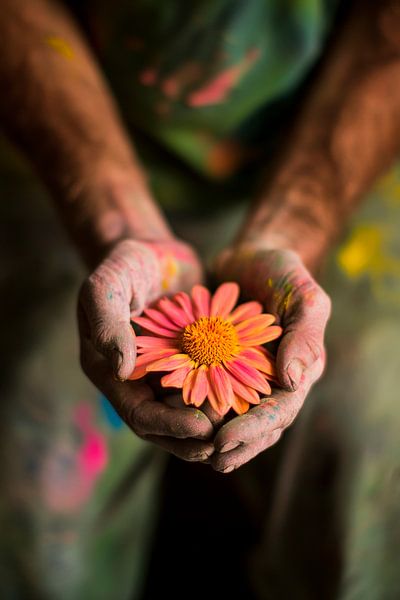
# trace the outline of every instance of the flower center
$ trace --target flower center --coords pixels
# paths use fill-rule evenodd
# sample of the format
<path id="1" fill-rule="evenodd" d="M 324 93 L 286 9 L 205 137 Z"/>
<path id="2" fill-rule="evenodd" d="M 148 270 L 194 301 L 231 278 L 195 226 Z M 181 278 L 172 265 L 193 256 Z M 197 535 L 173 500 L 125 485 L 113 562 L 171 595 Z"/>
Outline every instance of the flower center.
<path id="1" fill-rule="evenodd" d="M 190 356 L 190 358 L 200 364 L 210 365 L 214 363 L 219 363 L 231 357 L 234 352 L 238 349 L 238 340 L 235 328 L 230 322 L 226 321 L 220 317 L 202 317 L 193 323 L 186 326 L 183 332 L 181 342 L 182 351 Z"/>

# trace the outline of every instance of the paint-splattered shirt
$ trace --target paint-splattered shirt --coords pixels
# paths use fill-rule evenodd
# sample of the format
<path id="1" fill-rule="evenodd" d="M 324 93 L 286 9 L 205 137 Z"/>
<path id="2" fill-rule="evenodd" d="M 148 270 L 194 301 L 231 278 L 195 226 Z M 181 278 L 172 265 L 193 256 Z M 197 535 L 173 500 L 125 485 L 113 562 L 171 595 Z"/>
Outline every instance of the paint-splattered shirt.
<path id="1" fill-rule="evenodd" d="M 337 0 L 143 0 L 87 0 L 84 4 L 91 37 L 128 122 L 168 148 L 198 171 L 216 177 L 230 176 L 252 153 L 262 124 L 265 138 L 269 122 L 274 125 L 274 104 L 286 97 L 298 86 L 319 56 L 332 20 Z"/>

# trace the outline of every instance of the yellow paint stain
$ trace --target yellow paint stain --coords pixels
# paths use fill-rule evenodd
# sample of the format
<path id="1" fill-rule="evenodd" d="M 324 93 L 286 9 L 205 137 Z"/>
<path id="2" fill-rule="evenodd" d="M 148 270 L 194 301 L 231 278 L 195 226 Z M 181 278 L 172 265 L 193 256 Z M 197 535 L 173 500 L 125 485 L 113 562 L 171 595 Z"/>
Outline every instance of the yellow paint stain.
<path id="1" fill-rule="evenodd" d="M 355 228 L 350 238 L 338 252 L 337 261 L 340 268 L 348 277 L 354 279 L 364 276 L 369 277 L 374 294 L 382 300 L 400 302 L 400 259 L 391 255 L 388 250 L 393 234 L 389 228 L 382 225 L 364 224 Z"/>
<path id="2" fill-rule="evenodd" d="M 59 54 L 68 60 L 71 60 L 75 57 L 74 52 L 70 45 L 63 39 L 56 36 L 50 36 L 45 39 L 46 44 L 53 49 Z"/>
<path id="3" fill-rule="evenodd" d="M 359 227 L 354 230 L 351 237 L 348 241 L 339 251 L 337 258 L 339 265 L 346 275 L 351 278 L 358 277 L 377 266 L 377 257 L 380 257 L 382 251 L 383 237 L 383 232 L 375 226 L 364 225 Z"/>
<path id="4" fill-rule="evenodd" d="M 176 275 L 178 271 L 178 263 L 172 255 L 167 255 L 164 267 L 164 271 L 161 284 L 163 291 L 167 291 L 170 289 L 171 283 L 173 279 Z"/>

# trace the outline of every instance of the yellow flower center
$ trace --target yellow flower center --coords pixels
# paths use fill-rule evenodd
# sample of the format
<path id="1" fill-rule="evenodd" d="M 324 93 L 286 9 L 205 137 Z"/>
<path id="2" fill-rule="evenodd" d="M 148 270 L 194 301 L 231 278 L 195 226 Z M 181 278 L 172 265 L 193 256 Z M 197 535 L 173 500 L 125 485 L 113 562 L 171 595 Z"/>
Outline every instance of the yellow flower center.
<path id="1" fill-rule="evenodd" d="M 200 364 L 210 365 L 214 363 L 219 363 L 231 357 L 234 352 L 238 349 L 238 337 L 234 326 L 229 322 L 219 317 L 202 317 L 193 323 L 186 326 L 183 332 L 181 342 L 182 351 L 190 356 L 190 358 Z"/>

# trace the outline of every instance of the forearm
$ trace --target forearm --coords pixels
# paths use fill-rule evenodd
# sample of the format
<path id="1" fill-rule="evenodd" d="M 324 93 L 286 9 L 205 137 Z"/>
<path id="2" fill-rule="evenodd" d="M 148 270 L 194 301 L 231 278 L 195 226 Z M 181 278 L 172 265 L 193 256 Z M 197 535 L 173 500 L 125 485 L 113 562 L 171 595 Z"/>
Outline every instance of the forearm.
<path id="1" fill-rule="evenodd" d="M 0 61 L 0 88 L 6 92 L 0 95 L 0 117 L 6 131 L 27 155 L 48 187 L 66 224 L 82 255 L 89 265 L 96 264 L 110 246 L 119 240 L 128 237 L 152 240 L 167 240 L 173 238 L 170 230 L 153 202 L 144 176 L 125 133 L 110 93 L 89 50 L 70 16 L 56 0 L 3 0 L 0 24 L 0 37 L 3 49 Z"/>
<path id="2" fill-rule="evenodd" d="M 393 161 L 400 148 L 400 2 L 385 1 L 374 3 L 356 2 L 328 54 L 300 112 L 294 128 L 274 170 L 252 210 L 238 241 L 296 250 L 310 268 L 316 268 L 336 238 L 343 223 L 377 176 Z"/>

